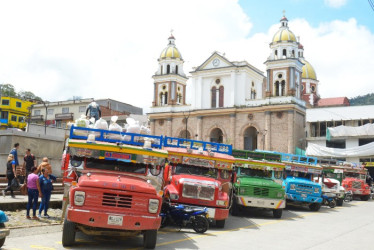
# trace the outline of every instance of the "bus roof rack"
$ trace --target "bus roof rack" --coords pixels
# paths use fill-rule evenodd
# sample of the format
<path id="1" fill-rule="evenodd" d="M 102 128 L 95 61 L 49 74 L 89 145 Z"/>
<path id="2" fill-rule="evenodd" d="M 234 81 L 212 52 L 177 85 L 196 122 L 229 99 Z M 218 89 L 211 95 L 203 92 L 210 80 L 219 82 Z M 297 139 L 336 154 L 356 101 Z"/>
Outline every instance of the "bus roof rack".
<path id="1" fill-rule="evenodd" d="M 313 165 L 317 165 L 317 157 L 311 157 L 300 155 L 285 153 L 273 151 L 270 151 L 256 150 L 256 152 L 264 152 L 280 154 L 282 162 L 289 162 L 305 164 Z"/>
<path id="2" fill-rule="evenodd" d="M 169 137 L 165 136 L 163 142 L 164 147 L 168 147 L 183 148 L 198 150 L 201 148 L 205 151 L 208 151 L 220 153 L 231 155 L 232 153 L 232 145 L 225 144 L 212 142 L 203 141 L 188 139 L 172 137 Z"/>
<path id="3" fill-rule="evenodd" d="M 153 148 L 162 149 L 163 136 L 148 135 L 142 134 L 113 131 L 98 129 L 79 127 L 72 125 L 70 131 L 70 138 L 72 139 L 87 140 L 90 134 L 95 134 L 95 141 L 99 141 L 103 142 L 124 144 L 138 146 L 143 147 L 146 141 L 150 141 L 151 147 Z"/>

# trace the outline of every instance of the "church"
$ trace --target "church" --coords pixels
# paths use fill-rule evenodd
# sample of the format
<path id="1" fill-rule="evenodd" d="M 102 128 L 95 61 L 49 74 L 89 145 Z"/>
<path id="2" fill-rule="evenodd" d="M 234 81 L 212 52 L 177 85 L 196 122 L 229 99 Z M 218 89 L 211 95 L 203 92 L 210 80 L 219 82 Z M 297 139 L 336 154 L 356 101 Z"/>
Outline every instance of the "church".
<path id="1" fill-rule="evenodd" d="M 267 72 L 263 72 L 246 61 L 231 61 L 222 54 L 215 52 L 200 65 L 194 68 L 187 78 L 183 68 L 184 61 L 181 52 L 177 49 L 174 36 L 170 35 L 166 48 L 162 51 L 158 60 L 158 69 L 153 76 L 154 82 L 154 99 L 149 113 L 150 125 L 152 134 L 231 144 L 236 149 L 254 150 L 256 149 L 295 153 L 296 148 L 305 149 L 306 131 L 305 127 L 306 107 L 311 106 L 319 98 L 318 91 L 318 82 L 314 69 L 304 58 L 303 47 L 293 32 L 289 29 L 287 17 L 283 16 L 280 21 L 280 26 L 270 43 L 270 54 L 265 62 Z M 189 90 L 192 97 L 191 103 L 186 103 L 186 84 L 190 85 Z"/>

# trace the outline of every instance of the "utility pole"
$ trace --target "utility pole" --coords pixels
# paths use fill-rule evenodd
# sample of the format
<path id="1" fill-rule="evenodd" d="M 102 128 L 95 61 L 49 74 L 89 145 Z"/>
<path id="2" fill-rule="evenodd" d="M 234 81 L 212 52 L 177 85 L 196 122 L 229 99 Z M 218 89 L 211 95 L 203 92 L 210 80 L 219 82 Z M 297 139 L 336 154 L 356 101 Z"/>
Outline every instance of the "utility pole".
<path id="1" fill-rule="evenodd" d="M 45 130 L 45 134 L 46 136 L 47 121 L 47 111 L 48 105 L 45 104 L 47 103 L 42 100 L 41 102 L 42 102 L 45 108 L 45 117 L 44 121 L 45 119 L 44 124 Z"/>

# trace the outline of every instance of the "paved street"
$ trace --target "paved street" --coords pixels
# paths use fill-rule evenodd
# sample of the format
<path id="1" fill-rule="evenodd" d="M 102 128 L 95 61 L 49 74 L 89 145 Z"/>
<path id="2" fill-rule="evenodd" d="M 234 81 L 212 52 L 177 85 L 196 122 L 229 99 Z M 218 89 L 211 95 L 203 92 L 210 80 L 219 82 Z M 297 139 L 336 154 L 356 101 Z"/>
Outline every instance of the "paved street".
<path id="1" fill-rule="evenodd" d="M 311 212 L 307 208 L 293 207 L 285 211 L 281 220 L 273 219 L 270 212 L 262 211 L 253 211 L 251 216 L 235 217 L 230 217 L 226 224 L 226 228 L 222 230 L 212 228 L 206 233 L 202 235 L 194 233 L 193 229 L 184 229 L 166 228 L 159 231 L 157 249 L 340 249 L 369 249 L 373 246 L 374 224 L 374 201 L 365 202 L 361 201 L 354 201 L 341 207 L 334 208 L 322 207 L 320 212 Z M 6 240 L 3 250 L 37 249 L 64 249 L 61 244 L 61 225 L 11 230 L 11 236 Z M 141 249 L 142 241 L 141 236 L 120 240 L 101 237 L 90 237 L 77 233 L 77 244 L 70 249 Z"/>

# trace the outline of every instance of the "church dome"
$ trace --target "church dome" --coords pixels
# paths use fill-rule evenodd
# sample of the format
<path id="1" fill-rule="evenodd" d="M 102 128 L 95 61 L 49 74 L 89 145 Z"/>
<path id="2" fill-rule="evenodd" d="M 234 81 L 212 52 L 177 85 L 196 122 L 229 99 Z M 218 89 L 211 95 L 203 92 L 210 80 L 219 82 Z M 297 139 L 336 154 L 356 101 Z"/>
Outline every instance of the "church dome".
<path id="1" fill-rule="evenodd" d="M 302 68 L 302 78 L 305 79 L 310 79 L 317 80 L 316 74 L 314 69 L 310 63 L 304 59 L 302 58 L 300 58 L 301 62 L 305 65 Z"/>
<path id="2" fill-rule="evenodd" d="M 179 51 L 176 47 L 174 42 L 175 40 L 174 36 L 170 36 L 168 40 L 169 40 L 169 43 L 166 48 L 162 51 L 160 55 L 160 59 L 171 58 L 177 58 L 182 59 L 181 53 Z"/>
<path id="3" fill-rule="evenodd" d="M 272 41 L 273 43 L 285 41 L 290 41 L 297 42 L 296 37 L 292 31 L 291 31 L 287 28 L 281 28 L 274 36 Z"/>

